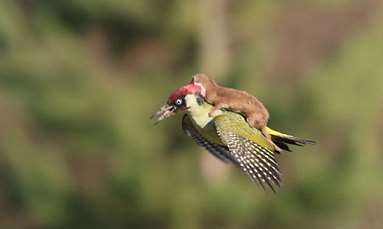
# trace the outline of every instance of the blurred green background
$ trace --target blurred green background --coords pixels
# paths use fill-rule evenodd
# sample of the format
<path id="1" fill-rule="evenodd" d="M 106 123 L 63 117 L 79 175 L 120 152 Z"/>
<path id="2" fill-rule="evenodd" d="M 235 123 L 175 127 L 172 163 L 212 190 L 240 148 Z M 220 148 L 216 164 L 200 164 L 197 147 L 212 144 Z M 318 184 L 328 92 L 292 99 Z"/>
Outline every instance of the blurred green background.
<path id="1" fill-rule="evenodd" d="M 383 132 L 383 6 L 381 0 L 323 0 L 317 1 L 226 0 L 1 0 L 0 8 L 0 228 L 227 228 L 383 228 L 382 136 Z M 257 96 L 267 105 L 271 114 L 270 126 L 287 133 L 317 140 L 318 144 L 282 154 L 279 158 L 284 175 L 283 184 L 278 194 L 266 193 L 233 166 L 224 165 L 192 142 L 180 129 L 180 115 L 156 126 L 148 119 L 165 101 L 172 90 L 189 81 L 195 72 L 207 72 L 223 85 L 244 89 Z"/>

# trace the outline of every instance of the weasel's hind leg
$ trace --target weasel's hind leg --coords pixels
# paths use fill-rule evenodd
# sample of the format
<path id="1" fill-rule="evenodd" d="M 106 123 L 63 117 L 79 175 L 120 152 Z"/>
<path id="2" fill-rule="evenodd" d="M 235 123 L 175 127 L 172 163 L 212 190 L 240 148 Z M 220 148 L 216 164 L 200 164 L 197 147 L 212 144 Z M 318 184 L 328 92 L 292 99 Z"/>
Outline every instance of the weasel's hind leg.
<path id="1" fill-rule="evenodd" d="M 249 115 L 247 119 L 247 121 L 249 124 L 251 126 L 261 131 L 261 132 L 268 142 L 274 146 L 275 151 L 280 152 L 283 150 L 280 148 L 272 141 L 271 136 L 267 131 L 266 127 L 267 123 L 267 121 L 265 124 L 264 120 L 260 121 L 257 115 Z"/>
<path id="2" fill-rule="evenodd" d="M 270 144 L 272 144 L 276 152 L 277 151 L 278 153 L 282 152 L 282 149 L 277 146 L 272 140 L 271 136 L 267 131 L 266 126 L 260 129 L 261 132 L 265 137 Z"/>

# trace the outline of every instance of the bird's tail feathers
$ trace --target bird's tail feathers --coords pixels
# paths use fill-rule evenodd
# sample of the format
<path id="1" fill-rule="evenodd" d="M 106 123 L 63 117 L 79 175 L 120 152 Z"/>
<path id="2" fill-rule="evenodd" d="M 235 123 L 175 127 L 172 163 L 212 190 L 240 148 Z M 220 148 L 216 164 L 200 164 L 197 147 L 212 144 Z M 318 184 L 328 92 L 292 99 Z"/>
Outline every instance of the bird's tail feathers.
<path id="1" fill-rule="evenodd" d="M 302 146 L 308 144 L 315 144 L 316 142 L 312 140 L 308 139 L 301 138 L 290 135 L 289 135 L 267 128 L 268 133 L 271 135 L 272 140 L 276 145 L 282 149 L 287 151 L 291 151 L 288 145 L 289 144 L 300 146 Z"/>

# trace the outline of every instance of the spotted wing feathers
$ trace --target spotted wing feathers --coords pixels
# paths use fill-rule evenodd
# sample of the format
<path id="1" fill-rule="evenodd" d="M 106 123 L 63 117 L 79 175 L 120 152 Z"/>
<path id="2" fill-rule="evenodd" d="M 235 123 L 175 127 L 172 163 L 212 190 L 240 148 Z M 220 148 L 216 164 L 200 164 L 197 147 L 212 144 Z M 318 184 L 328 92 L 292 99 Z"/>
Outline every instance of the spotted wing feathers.
<path id="1" fill-rule="evenodd" d="M 280 186 L 281 181 L 279 168 L 274 156 L 274 153 L 268 150 L 257 144 L 257 143 L 233 133 L 217 127 L 217 132 L 223 142 L 227 145 L 232 156 L 241 169 L 253 180 L 260 184 L 265 189 L 265 184 L 272 190 L 275 192 L 275 186 Z"/>

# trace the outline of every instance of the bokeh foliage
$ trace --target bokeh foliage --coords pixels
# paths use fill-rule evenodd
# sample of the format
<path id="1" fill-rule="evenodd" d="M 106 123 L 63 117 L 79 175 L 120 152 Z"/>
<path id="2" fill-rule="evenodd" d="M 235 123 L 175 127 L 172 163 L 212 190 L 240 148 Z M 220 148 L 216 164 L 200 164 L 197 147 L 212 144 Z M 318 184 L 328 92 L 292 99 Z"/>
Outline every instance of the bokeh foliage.
<path id="1" fill-rule="evenodd" d="M 98 0 L 2 0 L 0 4 L 0 210 L 0 228 L 308 228 L 381 228 L 383 209 L 382 157 L 383 113 L 383 29 L 381 25 L 383 9 L 379 1 L 276 1 L 228 1 L 225 12 L 230 61 L 224 74 L 217 76 L 223 84 L 245 89 L 257 95 L 270 109 L 272 127 L 295 135 L 310 137 L 318 141 L 317 145 L 281 155 L 280 159 L 285 182 L 277 195 L 264 192 L 236 169 L 231 168 L 219 178 L 210 177 L 201 161 L 201 151 L 180 129 L 180 116 L 155 126 L 148 118 L 163 103 L 174 88 L 189 81 L 192 74 L 201 71 L 201 24 L 206 23 L 199 18 L 199 9 L 205 5 L 204 1 L 180 0 L 142 1 Z M 212 164 L 207 171 L 218 169 Z"/>

